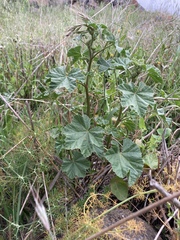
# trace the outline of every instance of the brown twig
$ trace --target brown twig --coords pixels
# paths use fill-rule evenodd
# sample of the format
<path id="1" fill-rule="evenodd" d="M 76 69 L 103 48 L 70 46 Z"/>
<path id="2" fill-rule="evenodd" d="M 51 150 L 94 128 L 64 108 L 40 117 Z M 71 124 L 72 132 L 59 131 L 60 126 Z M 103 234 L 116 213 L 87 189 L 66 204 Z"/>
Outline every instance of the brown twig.
<path id="1" fill-rule="evenodd" d="M 156 180 L 152 179 L 150 181 L 150 186 L 158 190 L 162 195 L 166 197 L 171 196 L 171 194 L 166 191 Z M 180 209 L 180 203 L 177 198 L 174 198 L 172 201 L 175 206 Z"/>
<path id="2" fill-rule="evenodd" d="M 165 100 L 170 101 L 180 101 L 180 98 L 174 98 L 166 97 L 168 98 L 160 97 L 154 97 L 154 100 L 159 101 L 160 101 L 164 102 Z"/>
<path id="3" fill-rule="evenodd" d="M 175 193 L 158 201 L 134 213 L 133 213 L 127 217 L 118 221 L 110 226 L 106 228 L 105 228 L 99 232 L 85 239 L 87 240 L 91 240 L 96 238 L 113 229 L 124 223 L 149 211 L 157 207 L 158 206 L 163 204 L 169 201 L 173 201 L 171 200 L 173 199 L 180 196 L 180 192 L 176 192 L 178 193 Z"/>
<path id="4" fill-rule="evenodd" d="M 35 130 L 34 125 L 32 120 L 32 116 L 30 106 L 28 101 L 26 99 L 25 103 L 27 108 L 27 110 L 29 117 L 32 131 L 34 132 Z"/>
<path id="5" fill-rule="evenodd" d="M 145 136 L 143 137 L 143 141 L 144 140 L 150 137 L 158 128 L 161 124 L 163 122 L 159 121 L 161 122 L 157 122 L 159 123 L 153 128 L 151 132 L 150 132 Z"/>
<path id="6" fill-rule="evenodd" d="M 169 165 L 170 158 L 170 154 L 169 154 L 166 142 L 165 134 L 166 132 L 166 128 L 165 128 L 162 135 L 162 145 L 161 150 L 162 154 L 160 155 L 162 155 L 161 162 L 161 167 L 159 171 L 158 170 L 158 175 L 162 172 L 166 165 L 167 165 L 168 173 L 169 175 L 170 173 L 170 163 Z"/>

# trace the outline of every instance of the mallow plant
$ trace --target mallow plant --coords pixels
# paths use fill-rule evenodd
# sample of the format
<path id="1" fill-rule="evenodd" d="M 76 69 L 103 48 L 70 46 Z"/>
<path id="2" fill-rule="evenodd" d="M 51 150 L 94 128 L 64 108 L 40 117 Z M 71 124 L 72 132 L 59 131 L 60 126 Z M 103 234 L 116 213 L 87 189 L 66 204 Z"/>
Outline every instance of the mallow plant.
<path id="1" fill-rule="evenodd" d="M 67 55 L 68 61 L 63 65 L 51 69 L 46 77 L 46 81 L 49 87 L 49 98 L 56 102 L 59 106 L 65 110 L 64 106 L 66 106 L 66 113 L 70 112 L 66 120 L 59 124 L 56 129 L 52 129 L 52 132 L 56 130 L 56 134 L 53 135 L 56 141 L 56 150 L 63 162 L 61 167 L 70 179 L 81 179 L 87 175 L 97 174 L 99 170 L 96 167 L 96 161 L 102 162 L 101 168 L 110 164 L 116 176 L 111 180 L 111 188 L 114 194 L 121 199 L 127 196 L 118 195 L 118 188 L 124 186 L 127 191 L 128 186 L 132 186 L 142 174 L 144 163 L 142 152 L 135 140 L 143 138 L 143 133 L 147 134 L 148 130 L 144 124 L 153 111 L 157 113 L 153 88 L 145 84 L 147 78 L 158 84 L 162 82 L 161 74 L 155 66 L 145 64 L 145 61 L 132 54 L 130 49 L 125 49 L 121 46 L 121 42 L 111 33 L 105 25 L 95 23 L 83 17 L 83 23 L 71 28 L 68 34 L 74 46 L 68 50 Z M 134 77 L 136 70 L 145 76 L 142 81 L 139 77 Z"/>

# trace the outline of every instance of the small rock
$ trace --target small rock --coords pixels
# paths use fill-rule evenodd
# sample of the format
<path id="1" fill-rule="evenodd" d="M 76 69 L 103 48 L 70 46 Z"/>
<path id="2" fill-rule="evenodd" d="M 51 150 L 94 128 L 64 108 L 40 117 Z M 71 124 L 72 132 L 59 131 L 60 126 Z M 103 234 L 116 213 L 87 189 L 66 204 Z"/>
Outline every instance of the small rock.
<path id="1" fill-rule="evenodd" d="M 119 240 L 152 240 L 156 237 L 157 233 L 149 224 L 140 218 L 138 217 L 137 217 L 133 219 L 114 229 L 106 233 L 106 237 L 104 234 L 104 239 Z M 103 228 L 105 228 L 128 216 L 132 214 L 131 210 L 125 209 L 115 209 L 110 212 L 105 215 L 104 214 L 103 223 Z M 97 212 L 99 213 L 97 214 L 101 214 L 103 211 L 99 209 Z M 161 240 L 160 236 L 157 240 Z M 99 239 L 103 239 L 102 237 Z"/>

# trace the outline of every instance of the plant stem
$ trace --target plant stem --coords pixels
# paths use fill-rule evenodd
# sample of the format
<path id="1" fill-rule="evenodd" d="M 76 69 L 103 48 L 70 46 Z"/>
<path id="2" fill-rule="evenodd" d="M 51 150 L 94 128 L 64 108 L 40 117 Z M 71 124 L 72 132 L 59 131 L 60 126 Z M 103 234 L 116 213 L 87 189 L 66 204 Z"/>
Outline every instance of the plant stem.
<path id="1" fill-rule="evenodd" d="M 121 120 L 122 111 L 122 107 L 120 104 L 120 107 L 118 117 L 115 124 L 115 127 L 117 127 Z M 111 133 L 107 138 L 107 148 L 111 147 L 110 146 L 110 144 L 112 137 Z"/>
<path id="2" fill-rule="evenodd" d="M 110 147 L 110 144 L 112 137 L 111 133 L 109 136 L 108 134 L 107 141 L 107 149 L 111 148 Z"/>
<path id="3" fill-rule="evenodd" d="M 90 117 L 90 101 L 89 94 L 88 83 L 86 83 L 85 86 L 86 99 L 87 109 L 87 116 Z M 87 82 L 88 82 L 88 81 L 87 80 Z"/>
<path id="4" fill-rule="evenodd" d="M 87 116 L 90 117 L 90 104 L 89 89 L 89 82 L 91 77 L 90 70 L 91 72 L 92 62 L 94 57 L 92 51 L 93 37 L 92 35 L 92 39 L 90 43 L 91 44 L 86 45 L 88 46 L 89 54 L 89 59 L 87 69 L 87 74 L 85 86 L 86 97 L 87 111 Z"/>
<path id="5" fill-rule="evenodd" d="M 122 106 L 120 104 L 120 107 L 118 117 L 115 124 L 115 127 L 117 127 L 121 120 L 122 110 Z"/>

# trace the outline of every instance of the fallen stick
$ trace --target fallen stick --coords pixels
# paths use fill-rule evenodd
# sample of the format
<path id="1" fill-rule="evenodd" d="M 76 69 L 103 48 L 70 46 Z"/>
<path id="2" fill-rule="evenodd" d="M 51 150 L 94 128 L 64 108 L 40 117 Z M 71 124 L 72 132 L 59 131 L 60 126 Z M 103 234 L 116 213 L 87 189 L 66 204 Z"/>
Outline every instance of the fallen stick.
<path id="1" fill-rule="evenodd" d="M 165 190 L 156 180 L 152 179 L 150 181 L 150 186 L 154 188 L 160 192 L 164 197 L 173 196 Z M 180 209 L 180 203 L 177 198 L 173 198 L 175 199 L 172 199 L 173 204 L 179 209 Z"/>

